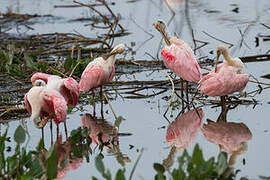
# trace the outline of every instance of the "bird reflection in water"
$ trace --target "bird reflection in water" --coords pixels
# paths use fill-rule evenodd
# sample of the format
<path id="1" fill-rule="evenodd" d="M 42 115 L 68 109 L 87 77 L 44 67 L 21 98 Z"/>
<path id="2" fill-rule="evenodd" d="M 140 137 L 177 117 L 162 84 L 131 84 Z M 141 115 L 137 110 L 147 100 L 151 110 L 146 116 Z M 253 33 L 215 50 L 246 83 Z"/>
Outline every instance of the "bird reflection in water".
<path id="1" fill-rule="evenodd" d="M 183 2 L 183 0 L 164 0 L 165 3 L 169 9 L 171 11 L 172 15 L 170 19 L 167 24 L 168 26 L 174 18 L 177 12 L 179 12 L 182 6 Z"/>
<path id="2" fill-rule="evenodd" d="M 167 142 L 171 142 L 171 148 L 170 152 L 168 156 L 164 161 L 163 159 L 163 166 L 167 168 L 171 167 L 173 163 L 176 152 L 180 150 L 183 150 L 189 147 L 195 140 L 201 127 L 204 114 L 202 108 L 197 108 L 199 109 L 195 109 L 191 110 L 179 115 L 178 116 L 175 121 L 174 121 L 168 126 L 166 136 L 166 140 Z"/>
<path id="3" fill-rule="evenodd" d="M 236 158 L 240 155 L 244 154 L 248 149 L 247 142 L 248 141 L 252 139 L 252 134 L 248 127 L 243 123 L 229 122 L 226 121 L 226 118 L 228 110 L 224 113 L 223 111 L 216 122 L 207 119 L 208 124 L 203 124 L 202 128 L 201 129 L 204 136 L 208 141 L 214 144 L 218 145 L 221 150 L 231 155 L 229 161 L 229 169 L 232 170 L 236 162 Z"/>
<path id="4" fill-rule="evenodd" d="M 53 146 L 54 146 L 56 152 L 57 172 L 56 180 L 60 180 L 64 179 L 69 171 L 73 170 L 77 170 L 82 163 L 83 162 L 83 158 L 81 157 L 77 157 L 72 155 L 72 149 L 74 145 L 72 145 L 70 137 L 63 143 L 62 141 L 62 137 L 60 134 L 57 139 Z M 46 168 L 47 164 L 45 155 L 47 151 L 46 149 L 43 149 L 43 153 L 40 156 L 40 161 L 42 165 L 44 170 L 48 169 Z M 45 176 L 44 178 L 40 178 L 42 179 L 46 179 Z"/>
<path id="5" fill-rule="evenodd" d="M 118 132 L 118 128 L 112 125 L 103 118 L 98 118 L 87 113 L 88 114 L 83 115 L 81 119 L 81 122 L 83 127 L 87 127 L 90 131 L 90 137 L 92 140 L 92 144 L 96 146 L 100 146 L 102 150 L 104 148 L 107 153 L 114 155 L 119 163 L 123 165 L 124 164 L 130 161 L 129 157 L 126 156 L 120 152 L 119 143 L 119 138 L 118 136 L 122 134 Z M 125 134 L 128 135 L 130 134 Z"/>

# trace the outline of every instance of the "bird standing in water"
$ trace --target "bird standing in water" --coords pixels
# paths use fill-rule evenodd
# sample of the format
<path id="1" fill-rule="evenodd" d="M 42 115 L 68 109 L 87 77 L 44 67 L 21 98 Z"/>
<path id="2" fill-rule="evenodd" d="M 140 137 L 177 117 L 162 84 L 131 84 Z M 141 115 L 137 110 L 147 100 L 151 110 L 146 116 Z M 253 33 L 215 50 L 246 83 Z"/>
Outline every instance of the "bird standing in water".
<path id="1" fill-rule="evenodd" d="M 188 97 L 188 81 L 191 82 L 196 82 L 200 81 L 202 75 L 201 74 L 199 65 L 191 48 L 188 44 L 181 40 L 175 37 L 173 37 L 168 33 L 167 28 L 164 22 L 160 21 L 155 21 L 154 26 L 161 34 L 166 44 L 161 53 L 163 61 L 166 67 L 170 69 L 178 76 L 183 79 L 187 81 L 186 84 L 186 96 L 188 102 L 189 102 Z M 183 98 L 183 83 L 181 80 L 181 94 Z M 183 105 L 183 100 L 182 102 L 182 107 Z"/>
<path id="2" fill-rule="evenodd" d="M 225 98 L 224 96 L 238 91 L 242 91 L 246 86 L 248 82 L 249 78 L 249 74 L 243 74 L 243 70 L 244 66 L 243 62 L 238 58 L 231 58 L 229 52 L 228 48 L 222 45 L 219 45 L 216 50 L 217 56 L 216 64 L 215 69 L 214 69 L 208 74 L 202 78 L 199 84 L 198 89 L 200 92 L 208 96 L 221 96 L 222 111 L 225 111 L 226 107 L 225 102 Z M 219 57 L 222 54 L 224 58 L 223 63 L 217 65 Z"/>
<path id="3" fill-rule="evenodd" d="M 38 72 L 31 76 L 31 81 L 33 85 L 37 85 L 46 86 L 47 89 L 55 90 L 59 92 L 65 99 L 67 103 L 67 105 L 73 107 L 77 105 L 78 103 L 80 91 L 79 89 L 79 85 L 77 81 L 70 77 L 66 78 L 62 78 L 58 76 Z M 64 125 L 66 137 L 67 137 L 67 131 L 66 122 L 64 122 Z M 51 125 L 51 131 L 52 129 L 52 123 Z"/>
<path id="4" fill-rule="evenodd" d="M 46 87 L 40 86 L 35 86 L 30 89 L 28 93 L 25 94 L 24 100 L 28 113 L 32 113 L 30 118 L 33 122 L 36 127 L 38 128 L 42 128 L 42 138 L 44 137 L 43 132 L 43 128 L 48 120 L 49 119 L 53 118 L 54 121 L 57 126 L 57 135 L 59 134 L 59 130 L 58 126 L 60 122 L 65 122 L 67 117 L 67 105 L 66 101 L 62 95 L 57 91 L 55 90 L 47 89 Z M 45 118 L 46 119 L 42 119 L 40 118 Z"/>
<path id="5" fill-rule="evenodd" d="M 122 53 L 125 49 L 125 45 L 123 44 L 119 44 L 109 53 L 105 54 L 101 57 L 99 57 L 90 62 L 85 69 L 82 74 L 81 79 L 79 83 L 80 90 L 84 92 L 85 93 L 91 90 L 92 90 L 92 95 L 94 102 L 94 117 L 95 115 L 95 94 L 94 89 L 98 87 L 100 87 L 101 108 L 101 113 L 103 117 L 103 103 L 102 86 L 105 84 L 110 83 L 114 76 L 115 69 L 114 65 L 116 60 L 115 57 L 118 54 Z"/>

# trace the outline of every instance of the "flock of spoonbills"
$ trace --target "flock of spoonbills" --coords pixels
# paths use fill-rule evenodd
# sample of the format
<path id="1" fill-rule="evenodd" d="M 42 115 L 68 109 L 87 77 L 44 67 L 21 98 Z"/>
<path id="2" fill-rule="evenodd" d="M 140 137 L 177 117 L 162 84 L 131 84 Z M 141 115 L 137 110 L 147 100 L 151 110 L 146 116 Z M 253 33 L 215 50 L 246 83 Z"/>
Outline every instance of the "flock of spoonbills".
<path id="1" fill-rule="evenodd" d="M 25 96 L 25 103 L 27 111 L 32 114 L 30 118 L 36 127 L 43 129 L 49 119 L 53 119 L 57 127 L 57 137 L 59 132 L 58 126 L 62 121 L 65 126 L 65 131 L 67 136 L 66 124 L 67 112 L 68 106 L 76 106 L 78 102 L 80 91 L 87 92 L 92 90 L 93 100 L 95 96 L 94 89 L 100 87 L 100 97 L 102 102 L 102 86 L 112 81 L 115 70 L 115 56 L 122 53 L 125 48 L 125 44 L 119 44 L 109 53 L 95 59 L 88 64 L 81 76 L 80 82 L 79 83 L 71 77 L 67 78 L 61 78 L 61 77 L 38 72 L 33 75 L 31 79 L 33 86 Z M 165 46 L 162 50 L 161 53 L 163 61 L 166 67 L 172 70 L 176 75 L 185 80 L 187 84 L 186 89 L 186 97 L 188 101 L 188 82 L 194 82 L 199 84 L 198 87 L 199 92 L 208 96 L 221 96 L 222 98 L 223 107 L 225 108 L 224 96 L 244 89 L 249 79 L 249 75 L 243 73 L 243 62 L 238 58 L 231 58 L 229 54 L 228 48 L 222 45 L 218 46 L 216 50 L 217 56 L 216 67 L 203 78 L 200 69 L 200 67 L 190 46 L 182 40 L 175 37 L 171 36 L 167 30 L 165 23 L 161 21 L 155 21 L 154 26 L 161 34 L 165 42 Z M 223 63 L 217 65 L 220 54 L 224 57 Z M 181 81 L 181 90 L 183 96 L 183 81 Z"/>

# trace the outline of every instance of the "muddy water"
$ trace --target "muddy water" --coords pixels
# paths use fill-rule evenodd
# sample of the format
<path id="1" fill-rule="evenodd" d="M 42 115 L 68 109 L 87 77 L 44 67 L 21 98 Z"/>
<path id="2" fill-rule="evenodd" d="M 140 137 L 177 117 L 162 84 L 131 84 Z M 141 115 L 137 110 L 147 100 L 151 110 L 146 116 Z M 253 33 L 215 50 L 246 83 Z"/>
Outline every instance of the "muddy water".
<path id="1" fill-rule="evenodd" d="M 188 2 L 188 11 L 184 10 L 187 6 L 183 4 L 177 13 L 169 28 L 171 32 L 176 34 L 194 47 L 191 32 L 192 30 L 196 40 L 208 42 L 206 46 L 196 51 L 196 56 L 213 58 L 216 56 L 210 53 L 222 42 L 210 37 L 206 33 L 233 45 L 231 49 L 233 56 L 244 56 L 264 54 L 270 49 L 270 41 L 265 41 L 258 35 L 270 35 L 270 30 L 261 25 L 261 23 L 270 24 L 269 14 L 270 6 L 268 0 L 227 1 L 222 2 L 217 0 L 193 0 Z M 167 156 L 169 151 L 166 139 L 166 129 L 158 128 L 169 125 L 162 115 L 168 104 L 162 97 L 169 96 L 171 91 L 148 99 L 133 100 L 118 98 L 111 103 L 117 115 L 127 119 L 120 124 L 120 132 L 129 132 L 134 135 L 127 137 L 120 137 L 120 151 L 130 158 L 131 162 L 126 164 L 127 174 L 129 174 L 139 153 L 135 150 L 144 148 L 145 150 L 135 172 L 134 177 L 138 178 L 151 179 L 154 173 L 152 165 L 155 161 L 161 163 Z M 228 112 L 227 118 L 228 122 L 243 122 L 252 132 L 252 140 L 248 141 L 248 150 L 236 160 L 235 168 L 241 170 L 238 176 L 246 176 L 250 178 L 256 178 L 260 175 L 269 176 L 269 165 L 270 159 L 269 154 L 270 146 L 268 142 L 270 136 L 269 105 L 270 93 L 267 89 L 254 97 L 259 103 L 255 107 L 251 105 L 240 105 L 236 108 Z M 149 0 L 130 2 L 123 0 L 115 2 L 115 6 L 111 6 L 112 10 L 121 17 L 120 23 L 132 34 L 116 40 L 116 42 L 125 42 L 129 47 L 132 41 L 137 44 L 133 48 L 136 52 L 135 59 L 152 59 L 146 53 L 156 57 L 160 37 L 151 24 L 156 20 L 162 19 L 168 22 L 172 14 L 161 0 Z M 54 5 L 61 5 L 72 4 L 72 1 L 46 0 L 42 1 L 30 0 L 19 0 L 15 1 L 1 0 L 0 12 L 5 12 L 8 7 L 17 13 L 42 14 L 51 14 L 56 17 L 43 19 L 41 18 L 30 20 L 36 22 L 31 26 L 35 30 L 29 30 L 20 24 L 19 32 L 29 34 L 56 32 L 78 32 L 87 36 L 94 36 L 103 32 L 96 32 L 88 26 L 84 26 L 88 22 L 71 22 L 70 20 L 82 17 L 88 17 L 94 14 L 86 8 L 54 8 Z M 68 172 L 66 179 L 88 179 L 94 176 L 101 177 L 94 167 L 94 163 L 83 162 L 77 170 Z M 260 78 L 260 76 L 269 73 L 269 62 L 246 63 L 245 72 L 254 76 L 260 81 L 270 83 L 268 80 Z M 200 131 L 195 142 L 202 147 L 204 156 L 208 158 L 212 156 L 218 156 L 219 148 L 205 139 Z M 122 76 L 120 80 L 146 80 L 151 79 L 155 80 L 166 79 L 162 73 L 149 71 L 128 76 Z M 92 106 L 83 106 L 84 112 L 74 112 L 69 115 L 68 124 L 69 132 L 81 125 L 81 116 L 87 113 L 92 113 Z M 40 132 L 32 124 L 29 119 L 25 119 L 28 130 L 31 135 L 29 149 L 34 148 L 40 137 Z M 216 120 L 220 112 L 220 108 L 211 108 L 211 106 L 203 106 L 205 124 L 207 119 Z M 116 160 L 115 156 L 105 156 L 105 166 L 110 168 L 113 173 L 122 166 Z M 113 123 L 114 119 L 112 112 L 106 104 L 104 111 L 109 111 L 105 116 L 106 120 Z M 180 109 L 168 112 L 170 122 L 175 119 Z M 258 89 L 257 84 L 250 82 L 246 88 L 247 92 Z M 11 136 L 18 124 L 23 122 L 18 121 L 9 124 Z M 17 33 L 18 27 L 10 29 L 10 33 Z M 259 37 L 259 46 L 256 48 L 255 37 Z M 187 149 L 190 154 L 193 150 L 194 143 Z M 49 136 L 46 139 L 46 145 L 49 146 Z M 152 89 L 142 93 L 152 93 Z M 129 149 L 130 145 L 134 145 L 134 149 Z M 196 43 L 197 48 L 202 44 Z M 47 127 L 46 132 L 49 135 L 49 131 Z M 243 159 L 247 162 L 244 166 Z"/>

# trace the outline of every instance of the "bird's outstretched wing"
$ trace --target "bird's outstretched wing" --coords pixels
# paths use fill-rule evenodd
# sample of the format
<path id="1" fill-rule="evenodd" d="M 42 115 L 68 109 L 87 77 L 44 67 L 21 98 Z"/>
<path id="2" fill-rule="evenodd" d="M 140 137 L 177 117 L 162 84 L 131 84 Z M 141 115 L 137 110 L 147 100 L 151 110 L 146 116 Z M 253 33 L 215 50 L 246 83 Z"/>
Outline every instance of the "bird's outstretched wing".
<path id="1" fill-rule="evenodd" d="M 52 77 L 52 75 L 44 73 L 38 72 L 36 72 L 36 73 L 32 75 L 31 80 L 32 84 L 34 84 L 36 80 L 43 80 L 46 84 L 48 81 L 48 79 L 51 75 Z"/>
<path id="2" fill-rule="evenodd" d="M 54 120 L 57 125 L 61 122 L 65 122 L 67 117 L 67 103 L 64 98 L 58 91 L 52 90 L 44 89 L 42 93 L 43 93 L 43 97 L 44 101 L 48 107 L 48 108 L 54 112 L 55 116 L 54 115 Z"/>
<path id="3" fill-rule="evenodd" d="M 29 103 L 27 98 L 28 94 L 27 92 L 24 97 L 24 100 L 25 106 L 29 114 L 30 112 L 30 115 L 32 111 L 30 103 Z"/>
<path id="4" fill-rule="evenodd" d="M 71 100 L 72 101 L 67 103 L 73 106 L 76 106 L 78 102 L 80 91 L 79 85 L 77 81 L 70 77 L 65 79 L 64 80 L 64 91 L 68 93 L 67 94 L 72 98 L 70 98 Z"/>
<path id="5" fill-rule="evenodd" d="M 92 89 L 97 87 L 101 85 L 104 77 L 104 73 L 102 68 L 100 67 L 94 66 L 89 68 L 84 71 L 81 77 L 81 79 L 79 83 L 80 90 L 86 93 L 87 92 Z"/>

